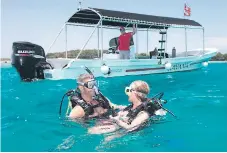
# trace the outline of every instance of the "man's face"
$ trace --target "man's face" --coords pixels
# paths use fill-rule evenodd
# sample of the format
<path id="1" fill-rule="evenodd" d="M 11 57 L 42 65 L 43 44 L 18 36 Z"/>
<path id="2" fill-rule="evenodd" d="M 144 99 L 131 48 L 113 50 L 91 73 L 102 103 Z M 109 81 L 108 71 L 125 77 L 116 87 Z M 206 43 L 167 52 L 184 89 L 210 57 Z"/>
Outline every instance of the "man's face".
<path id="1" fill-rule="evenodd" d="M 125 29 L 123 28 L 120 29 L 121 34 L 125 33 Z"/>
<path id="2" fill-rule="evenodd" d="M 89 96 L 93 96 L 94 94 L 94 90 L 92 89 L 90 89 L 84 86 L 80 86 L 81 94 L 84 94 Z M 91 79 L 86 79 L 82 82 L 85 83 L 93 80 Z"/>

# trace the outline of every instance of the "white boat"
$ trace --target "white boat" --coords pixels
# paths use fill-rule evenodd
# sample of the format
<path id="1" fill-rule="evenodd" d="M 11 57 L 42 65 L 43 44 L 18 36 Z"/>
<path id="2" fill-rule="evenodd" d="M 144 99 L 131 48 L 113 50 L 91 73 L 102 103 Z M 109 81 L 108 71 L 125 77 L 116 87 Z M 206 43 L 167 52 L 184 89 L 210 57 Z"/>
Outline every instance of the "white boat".
<path id="1" fill-rule="evenodd" d="M 60 63 L 69 62 L 67 67 L 63 68 L 62 67 L 51 69 L 44 70 L 45 79 L 51 79 L 55 80 L 64 79 L 75 79 L 80 74 L 86 72 L 80 67 L 84 66 L 88 67 L 97 77 L 114 77 L 119 76 L 136 75 L 140 75 L 160 73 L 164 73 L 188 71 L 198 69 L 204 66 L 207 66 L 209 59 L 217 53 L 212 51 L 208 51 L 201 55 L 184 57 L 168 58 L 162 59 L 163 64 L 158 64 L 160 60 L 158 59 L 142 59 L 120 60 L 104 60 L 106 59 L 100 60 L 84 60 L 82 59 L 62 61 L 57 60 L 56 63 Z M 171 67 L 169 68 L 166 63 L 171 63 Z M 48 60 L 49 62 L 54 64 L 53 60 Z M 109 75 L 106 69 L 110 68 Z M 102 67 L 104 63 L 106 66 Z"/>
<path id="2" fill-rule="evenodd" d="M 80 9 L 74 14 L 69 19 L 64 25 L 53 42 L 50 46 L 49 51 L 54 44 L 61 32 L 65 29 L 66 33 L 66 59 L 47 59 L 47 62 L 51 64 L 51 68 L 43 70 L 44 78 L 53 80 L 66 79 L 76 79 L 80 74 L 86 72 L 80 66 L 86 66 L 98 77 L 112 77 L 134 75 L 142 75 L 162 73 L 180 72 L 189 71 L 201 68 L 208 65 L 208 61 L 218 52 L 214 49 L 205 49 L 204 38 L 204 27 L 200 24 L 192 20 L 178 18 L 174 18 L 140 14 L 116 11 L 93 8 L 87 8 L 83 9 Z M 163 38 L 159 41 L 161 46 L 158 50 L 159 54 L 156 58 L 144 59 L 133 59 L 125 60 L 119 59 L 119 56 L 114 45 L 110 46 L 109 53 L 103 53 L 103 28 L 112 29 L 119 29 L 120 25 L 127 28 L 131 28 L 134 23 L 137 28 L 137 33 L 140 31 L 147 31 L 148 34 L 151 29 L 157 29 Z M 167 33 L 169 28 L 181 28 L 185 29 L 185 41 L 187 38 L 186 29 L 201 29 L 203 33 L 203 44 L 202 49 L 191 51 L 187 51 L 187 40 L 186 42 L 185 52 L 184 50 L 181 55 L 168 55 L 165 47 L 167 43 Z M 77 57 L 74 59 L 67 59 L 67 26 L 79 26 L 94 27 L 94 29 L 88 38 Z M 98 58 L 88 60 L 79 58 L 85 47 L 93 34 L 98 28 L 98 41 L 102 45 L 97 49 L 102 51 Z M 138 53 L 137 45 L 138 41 L 138 38 L 136 34 L 136 42 L 132 44 L 136 53 Z"/>

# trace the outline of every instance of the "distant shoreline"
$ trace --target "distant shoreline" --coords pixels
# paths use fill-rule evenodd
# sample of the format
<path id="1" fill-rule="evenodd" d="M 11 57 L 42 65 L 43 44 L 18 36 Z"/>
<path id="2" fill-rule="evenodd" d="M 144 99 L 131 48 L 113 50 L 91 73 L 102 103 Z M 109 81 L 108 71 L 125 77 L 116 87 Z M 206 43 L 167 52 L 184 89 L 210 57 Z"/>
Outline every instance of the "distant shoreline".
<path id="1" fill-rule="evenodd" d="M 11 60 L 5 60 L 1 61 L 1 65 L 3 63 L 11 63 Z"/>

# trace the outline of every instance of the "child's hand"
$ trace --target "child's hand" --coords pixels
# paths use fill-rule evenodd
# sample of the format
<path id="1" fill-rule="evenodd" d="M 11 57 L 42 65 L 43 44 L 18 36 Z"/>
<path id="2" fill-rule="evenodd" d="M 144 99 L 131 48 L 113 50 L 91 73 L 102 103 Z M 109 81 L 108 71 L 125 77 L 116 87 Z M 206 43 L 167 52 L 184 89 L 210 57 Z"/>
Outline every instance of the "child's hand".
<path id="1" fill-rule="evenodd" d="M 119 104 L 118 109 L 122 110 L 126 108 L 126 106 L 120 105 Z"/>

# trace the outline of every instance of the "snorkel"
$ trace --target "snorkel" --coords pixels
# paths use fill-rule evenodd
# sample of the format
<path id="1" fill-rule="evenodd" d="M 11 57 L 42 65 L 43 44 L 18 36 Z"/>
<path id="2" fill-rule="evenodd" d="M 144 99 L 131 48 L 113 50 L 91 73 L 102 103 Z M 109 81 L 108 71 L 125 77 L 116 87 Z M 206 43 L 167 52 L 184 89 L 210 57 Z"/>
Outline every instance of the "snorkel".
<path id="1" fill-rule="evenodd" d="M 100 95 L 99 89 L 98 88 L 96 84 L 93 88 L 94 92 L 95 92 L 95 96 L 92 98 L 96 99 L 96 96 Z M 95 78 L 94 74 L 92 73 L 90 69 L 89 69 L 85 66 L 83 66 L 86 71 L 92 76 L 92 79 L 96 81 Z"/>
<path id="2" fill-rule="evenodd" d="M 105 102 L 109 102 L 109 101 L 100 91 L 97 85 L 96 84 L 93 88 L 94 92 L 95 92 L 95 96 L 93 98 L 94 100 L 98 100 L 100 98 L 104 100 Z M 95 80 L 95 77 L 93 73 L 85 66 L 84 65 L 84 69 L 91 75 L 94 80 Z M 113 113 L 114 111 L 114 109 L 112 108 L 110 108 Z"/>

